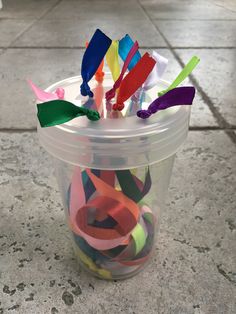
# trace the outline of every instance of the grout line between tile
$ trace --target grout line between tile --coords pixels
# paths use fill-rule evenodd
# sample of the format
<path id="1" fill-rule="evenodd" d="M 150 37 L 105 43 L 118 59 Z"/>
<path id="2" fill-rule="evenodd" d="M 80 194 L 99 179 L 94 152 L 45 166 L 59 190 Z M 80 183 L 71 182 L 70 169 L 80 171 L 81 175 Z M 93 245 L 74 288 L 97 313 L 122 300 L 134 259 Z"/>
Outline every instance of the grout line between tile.
<path id="1" fill-rule="evenodd" d="M 206 130 L 213 131 L 215 130 L 220 131 L 220 130 L 227 131 L 232 131 L 236 130 L 236 126 L 232 126 L 229 128 L 225 128 L 217 126 L 190 126 L 189 129 L 191 131 L 208 131 Z"/>
<path id="2" fill-rule="evenodd" d="M 0 46 L 0 49 L 43 49 L 47 50 L 54 49 L 69 49 L 73 50 L 74 49 L 83 50 L 86 48 L 82 46 L 37 46 L 7 46 L 9 47 L 4 46 Z M 221 46 L 217 47 L 206 46 L 196 47 L 190 47 L 184 46 L 180 47 L 176 46 L 172 46 L 171 45 L 172 49 L 177 49 L 181 50 L 182 49 L 187 50 L 185 49 L 204 50 L 208 50 L 215 49 L 213 50 L 221 49 L 232 50 L 236 49 L 236 47 L 232 46 L 225 47 Z M 140 46 L 140 49 L 170 49 L 169 47 L 165 46 Z"/>
<path id="3" fill-rule="evenodd" d="M 189 75 L 190 80 L 197 89 L 203 100 L 208 106 L 218 124 L 220 129 L 231 129 L 232 127 L 225 119 L 214 105 L 214 104 L 211 99 L 203 89 L 193 75 Z M 162 32 L 158 27 L 158 26 L 153 23 L 151 19 L 143 5 L 140 2 L 140 0 L 138 0 L 138 2 L 140 6 L 146 15 L 149 20 L 159 33 L 165 42 L 175 58 L 182 68 L 186 65 L 184 63 L 182 60 L 171 44 Z M 226 133 L 230 138 L 234 143 L 234 133 L 228 131 Z"/>
<path id="4" fill-rule="evenodd" d="M 37 132 L 37 128 L 35 127 L 31 127 L 33 128 L 0 128 L 0 133 L 23 133 L 27 132 L 32 133 Z"/>
<path id="5" fill-rule="evenodd" d="M 189 18 L 178 18 L 172 17 L 174 18 L 168 17 L 153 17 L 149 16 L 149 18 L 153 21 L 187 21 L 185 22 L 194 21 L 208 21 L 231 22 L 231 21 L 235 22 L 236 20 L 236 18 L 197 18 L 193 17 Z M 25 17 L 24 16 L 20 17 L 10 17 L 6 16 L 2 17 L 0 15 L 0 20 L 30 20 L 34 17 L 31 16 Z M 53 4 L 51 8 L 49 8 L 50 11 L 44 12 L 42 17 L 40 19 L 42 18 L 50 12 L 52 7 L 53 10 L 55 4 Z M 49 19 L 46 18 L 45 20 L 57 20 L 57 18 L 55 17 L 53 17 Z M 64 16 L 66 17 L 63 17 L 63 20 L 72 20 L 70 19 L 72 18 Z M 86 18 L 82 17 L 83 20 L 86 20 Z M 147 13 L 148 15 L 148 12 L 145 8 L 145 10 Z M 76 19 L 75 17 L 71 19 Z"/>
<path id="6" fill-rule="evenodd" d="M 153 21 L 158 21 L 156 20 L 161 21 L 188 21 L 186 22 L 191 21 L 218 21 L 223 22 L 232 21 L 236 21 L 236 19 L 231 18 L 229 19 L 209 19 L 205 18 L 207 19 L 201 18 L 203 19 L 199 18 L 158 18 L 160 17 L 156 18 L 151 18 L 151 17 L 149 18 Z"/>

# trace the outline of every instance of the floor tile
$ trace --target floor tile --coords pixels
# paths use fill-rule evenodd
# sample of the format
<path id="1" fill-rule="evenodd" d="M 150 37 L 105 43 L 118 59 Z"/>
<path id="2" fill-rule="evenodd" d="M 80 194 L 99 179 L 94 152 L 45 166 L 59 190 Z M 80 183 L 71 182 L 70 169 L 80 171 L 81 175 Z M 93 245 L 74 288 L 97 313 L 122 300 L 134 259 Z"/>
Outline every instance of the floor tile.
<path id="1" fill-rule="evenodd" d="M 1 47 L 5 47 L 9 46 L 11 42 L 12 42 L 25 30 L 33 23 L 33 20 L 25 20 L 5 19 L 1 19 L 0 17 L 0 28 L 1 32 L 0 39 L 0 45 Z"/>
<path id="2" fill-rule="evenodd" d="M 198 56 L 200 57 L 201 61 L 197 68 L 194 70 L 194 74 L 199 84 L 202 88 L 207 94 L 210 98 L 214 105 L 226 121 L 230 124 L 236 126 L 236 101 L 235 103 L 236 95 L 235 85 L 236 79 L 236 65 L 235 61 L 236 51 L 235 49 L 223 49 L 211 50 L 202 49 L 197 51 Z M 183 61 L 188 60 L 192 55 L 196 53 L 196 50 L 177 50 L 177 52 Z"/>
<path id="3" fill-rule="evenodd" d="M 147 46 L 154 47 L 152 46 L 165 47 L 166 45 L 160 35 L 152 24 L 145 18 L 141 20 L 131 20 L 127 19 L 122 21 L 122 23 L 118 20 L 111 21 L 106 19 L 99 20 L 96 17 L 90 20 L 74 19 L 76 18 L 63 20 L 64 19 L 50 20 L 42 20 L 33 25 L 33 27 L 17 40 L 14 44 L 14 46 L 20 46 L 35 47 L 39 46 L 44 47 L 84 47 L 85 41 L 89 39 L 97 28 L 99 28 L 109 36 L 114 39 L 120 38 L 128 33 L 139 41 L 140 46 Z M 139 27 L 141 23 L 142 27 Z"/>
<path id="4" fill-rule="evenodd" d="M 0 133 L 0 164 L 2 170 L 0 196 L 1 219 L 0 224 L 0 242 L 1 248 L 0 261 L 1 287 L 0 291 L 1 307 L 4 312 L 13 307 L 19 314 L 32 313 L 68 313 L 77 312 L 86 314 L 135 313 L 178 313 L 199 314 L 198 308 L 202 313 L 227 314 L 234 313 L 235 306 L 234 247 L 235 216 L 234 212 L 236 199 L 234 191 L 235 177 L 236 149 L 224 132 L 195 132 L 190 132 L 188 139 L 177 156 L 174 168 L 169 194 L 169 204 L 162 215 L 161 231 L 158 237 L 157 250 L 150 265 L 142 272 L 135 277 L 125 281 L 109 282 L 95 279 L 88 275 L 78 267 L 73 254 L 56 183 L 53 174 L 53 165 L 47 154 L 40 148 L 36 134 L 29 133 L 17 134 Z M 65 300 L 65 291 L 69 301 Z M 137 289 L 141 281 L 142 287 Z"/>
<path id="5" fill-rule="evenodd" d="M 27 79 L 31 79 L 35 84 L 42 88 L 45 88 L 56 81 L 72 76 L 80 74 L 80 65 L 82 58 L 82 50 L 61 49 L 57 50 L 53 49 L 46 50 L 42 49 L 9 49 L 0 56 L 0 90 L 1 98 L 5 100 L 1 103 L 0 128 L 30 128 L 36 126 L 36 117 L 35 112 L 34 97 L 26 81 Z"/>
<path id="6" fill-rule="evenodd" d="M 112 24 L 114 20 L 118 21 L 122 24 L 125 19 L 131 20 L 136 19 L 136 20 L 143 19 L 145 15 L 142 9 L 135 0 L 123 1 L 117 1 L 111 0 L 107 1 L 101 0 L 90 1 L 84 0 L 63 0 L 48 14 L 43 19 L 69 19 L 73 18 L 91 20 L 95 19 L 100 20 L 104 19 Z"/>
<path id="7" fill-rule="evenodd" d="M 212 19 L 216 19 L 220 20 L 224 19 L 236 19 L 236 7 L 234 1 L 235 10 L 230 10 L 227 5 L 227 0 L 218 1 L 222 3 L 217 4 L 217 1 L 197 0 L 199 1 L 189 0 L 182 0 L 181 2 L 177 0 L 142 0 L 140 1 L 149 15 L 153 19 L 168 19 L 173 20 L 178 19 L 191 20 Z"/>
<path id="8" fill-rule="evenodd" d="M 7 0 L 5 1 L 3 0 L 3 8 L 0 12 L 0 18 L 23 19 L 29 19 L 36 18 L 45 13 L 59 0 L 26 0 L 22 1 L 14 0 Z"/>
<path id="9" fill-rule="evenodd" d="M 235 35 L 236 29 L 236 21 L 192 21 L 166 21 L 154 20 L 154 22 L 170 43 L 174 47 L 236 47 L 236 39 Z"/>
<path id="10" fill-rule="evenodd" d="M 214 4 L 225 9 L 233 12 L 234 14 L 236 11 L 236 4 L 234 0 L 211 0 Z"/>

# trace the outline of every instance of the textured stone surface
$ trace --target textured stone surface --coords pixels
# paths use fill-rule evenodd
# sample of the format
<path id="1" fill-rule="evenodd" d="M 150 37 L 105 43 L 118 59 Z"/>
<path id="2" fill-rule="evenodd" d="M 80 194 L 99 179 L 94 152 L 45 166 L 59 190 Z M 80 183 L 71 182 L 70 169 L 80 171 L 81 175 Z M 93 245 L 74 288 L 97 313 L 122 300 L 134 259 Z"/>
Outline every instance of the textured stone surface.
<path id="1" fill-rule="evenodd" d="M 53 174 L 52 165 L 46 153 L 39 147 L 35 134 L 28 133 L 18 134 L 1 134 L 1 143 L 0 164 L 1 174 L 0 205 L 1 209 L 0 232 L 0 313 L 7 313 L 14 309 L 18 314 L 43 313 L 126 313 L 180 313 L 197 314 L 201 313 L 232 314 L 236 311 L 235 297 L 236 288 L 235 267 L 235 190 L 236 149 L 223 131 L 205 132 L 194 131 L 190 133 L 187 141 L 177 156 L 170 188 L 169 204 L 163 214 L 157 250 L 152 262 L 142 273 L 126 281 L 116 282 L 105 282 L 91 277 L 78 268 L 73 255 L 67 230 L 65 224 L 59 195 Z"/>
<path id="2" fill-rule="evenodd" d="M 86 41 L 91 37 L 95 30 L 98 27 L 113 39 L 122 38 L 127 32 L 136 39 L 137 39 L 141 46 L 147 47 L 149 46 L 166 47 L 166 45 L 159 33 L 152 24 L 146 17 L 131 19 L 126 18 L 121 22 L 119 18 L 120 17 L 119 12 L 114 11 L 117 15 L 117 19 L 113 19 L 113 20 L 105 18 L 100 19 L 96 16 L 90 19 L 82 19 L 79 17 L 71 17 L 70 19 L 56 18 L 48 20 L 42 20 L 33 25 L 33 27 L 17 40 L 13 45 L 20 46 L 31 46 L 35 47 L 39 46 L 48 47 L 84 47 Z M 145 36 L 148 32 L 149 36 Z"/>
<path id="3" fill-rule="evenodd" d="M 196 0 L 183 0 L 179 1 L 173 0 L 142 0 L 140 1 L 152 19 L 167 19 L 174 20 L 172 19 L 191 20 L 201 20 L 216 19 L 220 20 L 231 19 L 235 19 L 236 5 L 234 0 L 230 1 L 220 0 L 222 1 L 213 0 L 209 1 L 203 0 L 194 1 Z"/>
<path id="4" fill-rule="evenodd" d="M 106 20 L 114 22 L 114 20 L 118 20 L 123 22 L 124 19 L 137 19 L 142 20 L 145 16 L 142 9 L 141 9 L 136 0 L 122 1 L 118 2 L 114 0 L 94 0 L 90 1 L 84 0 L 62 0 L 55 8 L 55 9 L 45 16 L 44 19 L 61 19 L 65 18 L 68 19 L 75 18 L 79 19 L 88 20 L 96 18 L 100 20 L 106 19 Z"/>
<path id="5" fill-rule="evenodd" d="M 205 49 L 200 49 L 197 53 L 201 60 L 199 66 L 195 69 L 194 74 L 198 82 L 201 87 L 210 98 L 213 104 L 217 109 L 226 121 L 231 125 L 236 126 L 236 91 L 235 87 L 236 75 L 236 57 L 236 49 L 218 49 L 214 51 Z M 196 50 L 191 49 L 189 50 L 177 50 L 178 54 L 184 62 L 189 59 L 192 55 L 196 53 Z"/>
<path id="6" fill-rule="evenodd" d="M 0 18 L 22 19 L 28 19 L 37 18 L 42 15 L 46 13 L 50 8 L 58 2 L 58 0 L 26 0 L 22 1 L 14 0 L 7 0 L 5 1 L 3 0 L 3 8 L 0 12 Z"/>
<path id="7" fill-rule="evenodd" d="M 236 39 L 235 35 L 236 29 L 236 20 L 232 21 L 208 21 L 204 23 L 203 21 L 164 21 L 154 20 L 154 22 L 170 43 L 173 47 L 236 47 Z"/>
<path id="8" fill-rule="evenodd" d="M 1 19 L 0 17 L 0 28 L 1 32 L 0 37 L 0 45 L 1 47 L 5 47 L 9 46 L 11 42 L 21 34 L 25 30 L 32 24 L 33 20 L 23 20 L 5 19 Z"/>

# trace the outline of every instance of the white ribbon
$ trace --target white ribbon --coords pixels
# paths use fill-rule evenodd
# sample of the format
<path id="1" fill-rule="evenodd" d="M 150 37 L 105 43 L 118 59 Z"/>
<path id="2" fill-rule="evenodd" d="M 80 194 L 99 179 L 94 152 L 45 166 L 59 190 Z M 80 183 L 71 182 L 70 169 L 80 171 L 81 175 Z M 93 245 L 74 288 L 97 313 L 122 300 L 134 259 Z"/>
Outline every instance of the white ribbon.
<path id="1" fill-rule="evenodd" d="M 167 59 L 159 54 L 155 51 L 152 52 L 152 57 L 155 59 L 156 63 L 156 64 L 143 85 L 143 89 L 146 90 L 150 89 L 155 86 L 162 76 L 166 69 L 168 63 L 168 59 Z"/>

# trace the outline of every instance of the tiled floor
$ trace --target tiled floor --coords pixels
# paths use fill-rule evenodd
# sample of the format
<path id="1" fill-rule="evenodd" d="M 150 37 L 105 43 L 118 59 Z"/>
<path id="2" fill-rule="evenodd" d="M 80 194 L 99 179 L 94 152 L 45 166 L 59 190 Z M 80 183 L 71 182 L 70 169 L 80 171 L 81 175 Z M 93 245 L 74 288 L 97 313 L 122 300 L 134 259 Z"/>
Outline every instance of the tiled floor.
<path id="1" fill-rule="evenodd" d="M 235 248 L 236 232 L 236 87 L 236 0 L 119 0 L 40 0 L 3 0 L 3 8 L 0 12 L 0 152 L 0 313 L 40 314 L 45 313 L 124 314 L 232 314 L 236 313 L 236 252 Z M 143 272 L 128 281 L 118 282 L 105 282 L 93 278 L 78 269 L 73 254 L 49 157 L 39 146 L 36 131 L 36 122 L 32 95 L 24 80 L 30 78 L 39 85 L 45 87 L 57 80 L 78 74 L 85 41 L 97 26 L 114 38 L 128 32 L 139 41 L 142 51 L 156 49 L 170 60 L 166 78 L 171 81 L 192 55 L 198 55 L 202 61 L 189 80 L 197 87 L 198 92 L 193 109 L 188 140 L 177 155 L 169 193 L 168 206 L 163 214 L 157 252 L 152 264 Z"/>

